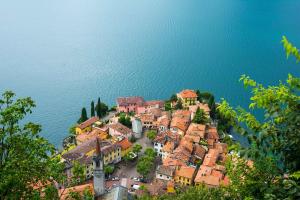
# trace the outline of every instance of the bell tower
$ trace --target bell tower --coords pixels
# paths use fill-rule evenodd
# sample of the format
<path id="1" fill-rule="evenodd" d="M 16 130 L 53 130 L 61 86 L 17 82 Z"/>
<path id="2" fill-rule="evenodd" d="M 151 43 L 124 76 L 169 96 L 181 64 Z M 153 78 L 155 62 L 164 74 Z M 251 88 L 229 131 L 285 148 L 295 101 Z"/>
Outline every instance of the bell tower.
<path id="1" fill-rule="evenodd" d="M 93 179 L 95 195 L 97 197 L 103 195 L 105 192 L 105 179 L 104 168 L 103 157 L 100 146 L 99 140 L 100 139 L 96 138 L 96 149 L 95 153 L 93 157 Z"/>

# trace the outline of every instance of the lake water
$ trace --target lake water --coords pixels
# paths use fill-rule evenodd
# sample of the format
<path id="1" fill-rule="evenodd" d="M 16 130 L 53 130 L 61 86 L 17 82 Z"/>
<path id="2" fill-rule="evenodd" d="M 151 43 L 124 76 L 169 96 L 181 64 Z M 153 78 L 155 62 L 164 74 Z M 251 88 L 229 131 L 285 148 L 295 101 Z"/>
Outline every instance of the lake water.
<path id="1" fill-rule="evenodd" d="M 61 147 L 61 140 L 67 135 L 68 129 L 78 118 L 82 107 L 86 105 L 89 112 L 90 101 L 100 96 L 103 101 L 113 105 L 117 96 L 140 95 L 148 99 L 166 99 L 173 93 L 185 88 L 196 88 L 213 92 L 218 99 L 224 97 L 234 105 L 247 105 L 249 95 L 238 81 L 241 74 L 247 74 L 263 84 L 276 84 L 280 78 L 284 80 L 289 72 L 300 76 L 300 66 L 295 64 L 294 59 L 286 60 L 280 41 L 282 35 L 286 35 L 294 44 L 300 46 L 300 0 L 190 0 L 108 0 L 32 0 L 22 1 L 10 0 L 0 2 L 0 93 L 9 88 L 21 96 L 31 96 L 37 103 L 37 107 L 30 119 L 43 125 L 43 135 L 56 145 Z"/>

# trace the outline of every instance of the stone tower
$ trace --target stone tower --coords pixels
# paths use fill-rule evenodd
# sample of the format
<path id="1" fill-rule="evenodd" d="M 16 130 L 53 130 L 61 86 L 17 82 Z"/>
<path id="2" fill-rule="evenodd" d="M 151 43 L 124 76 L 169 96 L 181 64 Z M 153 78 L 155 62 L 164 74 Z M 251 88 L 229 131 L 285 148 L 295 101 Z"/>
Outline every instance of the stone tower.
<path id="1" fill-rule="evenodd" d="M 94 168 L 93 175 L 94 176 L 93 179 L 95 195 L 97 197 L 103 195 L 105 192 L 105 179 L 104 168 L 103 157 L 100 146 L 99 140 L 97 137 L 96 142 L 96 151 L 93 157 L 93 170 Z"/>

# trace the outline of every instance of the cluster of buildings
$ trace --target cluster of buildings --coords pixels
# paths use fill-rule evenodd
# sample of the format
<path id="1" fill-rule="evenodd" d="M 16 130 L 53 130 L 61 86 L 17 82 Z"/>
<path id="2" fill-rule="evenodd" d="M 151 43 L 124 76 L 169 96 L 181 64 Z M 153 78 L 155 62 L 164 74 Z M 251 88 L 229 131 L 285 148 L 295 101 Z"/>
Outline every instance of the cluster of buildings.
<path id="1" fill-rule="evenodd" d="M 208 118 L 210 111 L 208 105 L 198 102 L 196 92 L 189 90 L 185 90 L 178 94 L 177 95 L 178 99 L 181 99 L 183 103 L 183 109 L 174 111 L 170 118 L 164 117 L 165 121 L 164 128 L 160 129 L 158 134 L 154 140 L 154 148 L 157 153 L 162 159 L 162 165 L 159 165 L 156 170 L 156 179 L 157 179 L 185 186 L 205 184 L 210 187 L 217 187 L 222 184 L 227 185 L 229 181 L 226 172 L 224 165 L 227 153 L 227 144 L 219 142 L 219 135 L 215 126 L 209 123 L 205 124 L 197 124 L 192 122 L 198 107 L 204 110 Z"/>
<path id="2" fill-rule="evenodd" d="M 157 100 L 151 101 L 146 101 L 141 97 L 123 97 L 117 98 L 117 114 L 109 120 L 107 125 L 97 117 L 92 117 L 86 121 L 76 126 L 76 141 L 77 145 L 62 154 L 62 158 L 66 166 L 65 171 L 68 177 L 72 178 L 72 169 L 75 162 L 80 163 L 84 168 L 86 179 L 88 180 L 93 178 L 93 184 L 90 183 L 86 186 L 91 189 L 96 196 L 107 196 L 111 195 L 105 187 L 104 173 L 100 168 L 106 165 L 113 165 L 119 163 L 132 149 L 132 145 L 131 141 L 132 137 L 141 138 L 143 131 L 149 129 L 158 131 L 156 137 L 153 141 L 153 147 L 162 161 L 161 165 L 157 166 L 155 179 L 165 182 L 169 186 L 173 186 L 177 184 L 185 186 L 194 185 L 205 184 L 211 187 L 216 187 L 222 184 L 228 184 L 224 163 L 227 153 L 227 145 L 219 141 L 219 135 L 215 126 L 209 123 L 205 124 L 197 124 L 192 122 L 198 108 L 203 109 L 209 119 L 210 110 L 208 105 L 197 101 L 197 95 L 195 91 L 191 90 L 184 90 L 177 94 L 177 99 L 181 101 L 183 107 L 181 110 L 167 111 L 164 110 L 164 101 Z M 132 124 L 131 129 L 118 122 L 118 117 L 120 113 L 126 113 L 130 117 Z M 125 195 L 124 188 L 112 188 L 111 191 Z M 86 187 L 81 185 L 75 187 L 79 190 Z M 177 102 L 172 102 L 173 107 Z M 66 191 L 63 195 L 67 195 Z"/>

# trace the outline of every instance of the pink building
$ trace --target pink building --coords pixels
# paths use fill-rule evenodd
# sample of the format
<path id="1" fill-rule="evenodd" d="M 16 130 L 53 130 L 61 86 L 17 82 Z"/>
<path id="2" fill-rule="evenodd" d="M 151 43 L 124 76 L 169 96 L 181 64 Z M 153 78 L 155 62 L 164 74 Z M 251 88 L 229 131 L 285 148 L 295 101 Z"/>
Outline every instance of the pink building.
<path id="1" fill-rule="evenodd" d="M 153 109 L 161 108 L 164 106 L 164 102 L 163 101 L 155 100 L 150 101 L 146 101 L 141 97 L 135 96 L 133 97 L 123 97 L 117 98 L 117 111 L 120 112 L 124 112 L 126 113 L 130 112 L 134 112 L 137 114 L 141 114 L 148 113 Z"/>
<path id="2" fill-rule="evenodd" d="M 137 113 L 137 111 L 138 107 L 143 106 L 144 102 L 145 102 L 143 98 L 141 97 L 135 96 L 133 97 L 121 97 L 117 98 L 117 111 L 119 112 L 123 112 L 127 113 L 129 112 L 133 112 Z"/>

